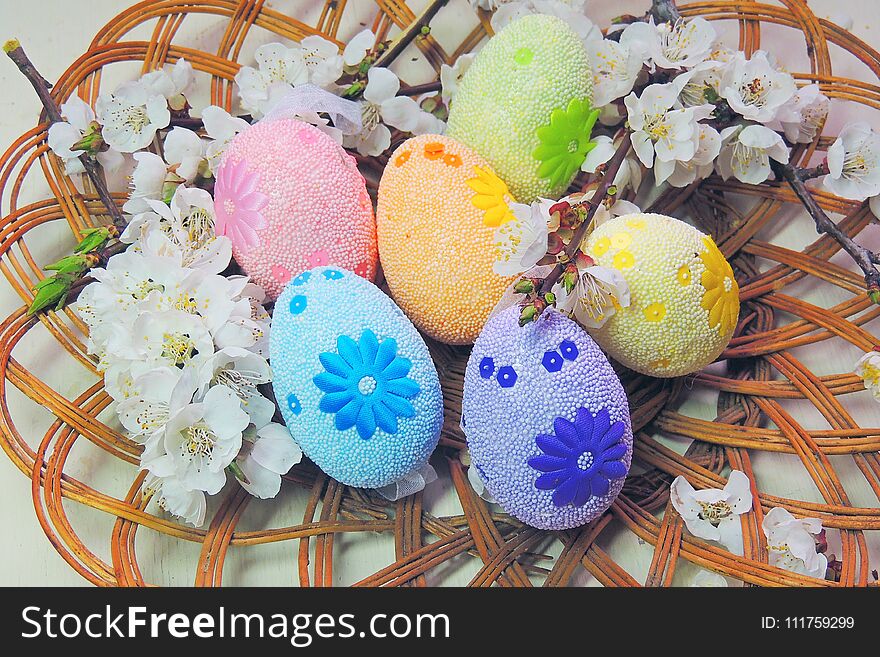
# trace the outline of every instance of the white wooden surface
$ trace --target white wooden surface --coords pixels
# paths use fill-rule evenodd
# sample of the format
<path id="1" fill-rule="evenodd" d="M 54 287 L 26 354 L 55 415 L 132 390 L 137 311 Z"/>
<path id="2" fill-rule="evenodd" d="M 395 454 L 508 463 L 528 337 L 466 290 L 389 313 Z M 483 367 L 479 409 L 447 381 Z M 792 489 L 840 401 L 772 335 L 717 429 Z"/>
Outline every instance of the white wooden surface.
<path id="1" fill-rule="evenodd" d="M 131 2 L 127 0 L 45 0 L 23 3 L 18 0 L 0 0 L 0 38 L 18 37 L 44 75 L 52 81 L 85 50 L 96 30 Z M 36 520 L 30 494 L 30 483 L 5 457 L 0 455 L 0 585 L 82 585 L 85 581 L 70 569 L 48 542 Z M 284 543 L 240 550 L 231 550 L 223 583 L 242 584 L 293 585 L 296 581 L 296 544 Z M 136 546 L 144 576 L 150 581 L 174 585 L 191 584 L 199 547 L 140 531 Z M 31 89 L 12 64 L 0 57 L 0 117 L 0 148 L 5 149 L 15 138 L 34 125 L 40 107 Z M 393 544 L 389 537 L 361 535 L 338 539 L 334 564 L 338 583 L 351 583 L 393 560 Z M 60 352 L 46 335 L 35 335 L 20 346 L 16 357 L 63 393 L 72 397 L 93 382 L 81 373 L 59 365 L 69 361 L 53 358 Z M 760 487 L 767 492 L 808 500 L 822 501 L 796 457 L 759 454 L 753 458 Z M 70 472 L 103 491 L 120 496 L 127 490 L 134 469 L 114 462 L 99 450 L 78 444 L 71 457 Z M 810 0 L 816 14 L 841 22 L 847 16 L 854 18 L 853 33 L 880 47 L 880 28 L 873 0 Z M 241 528 L 245 529 L 293 523 L 301 519 L 304 493 L 289 490 L 274 502 L 251 502 Z M 74 525 L 93 551 L 109 562 L 108 542 L 113 519 L 69 501 L 64 507 Z M 606 531 L 600 542 L 638 579 L 645 578 L 652 551 L 625 531 Z M 796 355 L 822 374 L 848 370 L 859 354 L 839 340 L 797 350 Z M 779 226 L 769 226 L 761 237 L 789 246 L 801 246 L 816 238 L 810 223 L 794 208 L 780 215 Z M 762 42 L 793 70 L 806 70 L 803 39 L 787 30 L 767 28 Z M 11 397 L 17 427 L 36 444 L 50 421 L 48 414 L 19 395 Z M 187 20 L 176 40 L 212 51 L 223 32 L 218 19 Z M 876 506 L 877 502 L 848 458 L 832 458 L 855 505 Z M 602 26 L 614 14 L 644 12 L 648 0 L 590 1 L 589 15 Z M 474 21 L 464 0 L 455 0 L 435 20 L 435 34 L 439 37 Z M 880 408 L 865 392 L 845 398 L 848 409 L 866 426 L 880 426 Z M 443 476 L 426 494 L 426 507 L 438 515 L 460 511 Z M 46 263 L 70 250 L 64 228 L 46 230 L 35 252 Z M 475 563 L 454 565 L 431 576 L 430 583 L 465 584 L 475 571 Z M 876 83 L 863 66 L 833 49 L 835 73 Z M 690 396 L 682 411 L 708 419 L 713 418 L 714 397 L 708 393 Z M 841 298 L 832 290 L 803 284 L 792 290 L 825 307 Z M 833 131 L 853 116 L 865 117 L 880 129 L 875 116 L 835 103 L 828 128 Z M 785 404 L 810 428 L 826 428 L 811 405 Z M 4 282 L 0 282 L 0 317 L 5 317 L 21 304 Z M 32 176 L 21 202 L 48 197 L 46 183 Z M 118 65 L 105 79 L 105 85 L 136 75 L 136 68 Z M 242 59 L 245 63 L 258 44 L 272 40 L 269 34 L 254 34 Z M 412 83 L 424 81 L 425 70 L 416 64 L 401 73 Z M 870 535 L 873 568 L 880 562 L 880 541 Z M 872 226 L 863 237 L 880 249 L 878 230 Z M 303 5 L 295 0 L 278 0 L 268 3 L 279 9 Z M 676 582 L 686 585 L 694 569 L 683 568 Z M 681 452 L 688 446 L 684 440 L 664 441 Z M 349 0 L 352 6 L 368 10 L 368 0 Z M 350 36 L 359 26 L 345 25 L 341 37 Z M 194 98 L 193 106 L 205 105 L 206 96 Z M 831 531 L 831 552 L 840 547 Z M 596 585 L 586 574 L 577 583 Z M 834 260 L 848 267 L 845 257 Z"/>

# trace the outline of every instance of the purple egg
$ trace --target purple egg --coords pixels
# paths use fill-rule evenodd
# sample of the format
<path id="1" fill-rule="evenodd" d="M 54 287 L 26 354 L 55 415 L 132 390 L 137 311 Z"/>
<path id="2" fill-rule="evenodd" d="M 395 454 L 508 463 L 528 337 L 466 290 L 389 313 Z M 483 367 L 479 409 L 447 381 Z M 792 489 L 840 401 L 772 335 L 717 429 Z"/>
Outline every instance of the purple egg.
<path id="1" fill-rule="evenodd" d="M 516 305 L 491 318 L 476 341 L 466 369 L 462 407 L 462 426 L 466 435 L 472 463 L 488 491 L 506 511 L 528 525 L 543 529 L 566 529 L 580 526 L 600 516 L 619 494 L 630 467 L 633 437 L 627 397 L 620 381 L 601 349 L 583 329 L 559 312 L 549 309 L 536 321 L 522 328 L 518 325 L 519 309 Z"/>

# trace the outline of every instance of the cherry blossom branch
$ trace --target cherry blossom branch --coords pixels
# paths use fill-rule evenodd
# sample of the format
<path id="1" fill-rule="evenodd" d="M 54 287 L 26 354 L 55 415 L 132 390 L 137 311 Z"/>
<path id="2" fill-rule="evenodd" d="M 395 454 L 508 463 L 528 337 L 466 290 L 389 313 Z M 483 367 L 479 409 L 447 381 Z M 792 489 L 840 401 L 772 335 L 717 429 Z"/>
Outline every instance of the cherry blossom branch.
<path id="1" fill-rule="evenodd" d="M 39 72 L 25 53 L 18 40 L 13 39 L 4 43 L 3 50 L 30 82 L 37 94 L 51 124 L 63 122 L 61 111 L 49 91 L 52 86 Z M 100 199 L 106 208 L 116 228 L 121 232 L 126 228 L 128 222 L 114 200 L 106 184 L 100 164 L 87 153 L 83 153 L 78 158 L 92 182 Z"/>
<path id="2" fill-rule="evenodd" d="M 431 0 L 422 13 L 408 26 L 389 45 L 376 60 L 372 66 L 377 67 L 387 67 L 400 55 L 417 36 L 429 34 L 430 30 L 428 25 L 441 8 L 447 4 L 449 0 Z"/>
<path id="3" fill-rule="evenodd" d="M 574 258 L 592 223 L 593 218 L 601 205 L 609 195 L 613 182 L 625 159 L 630 149 L 631 141 L 628 133 L 627 133 L 607 164 L 601 181 L 591 198 L 586 204 L 588 209 L 583 221 L 574 232 L 571 241 L 565 246 L 559 259 L 560 260 L 538 287 L 538 296 L 542 297 L 551 290 L 562 274 L 566 264 Z"/>
<path id="4" fill-rule="evenodd" d="M 804 182 L 803 172 L 790 164 L 782 164 L 771 160 L 773 169 L 777 176 L 785 180 L 794 192 L 815 223 L 818 231 L 829 235 L 848 253 L 864 273 L 868 297 L 876 304 L 880 304 L 880 272 L 875 266 L 880 260 L 880 256 L 859 245 L 834 222 L 828 216 L 815 200 Z"/>
<path id="5" fill-rule="evenodd" d="M 807 168 L 802 168 L 796 169 L 797 175 L 800 180 L 805 181 L 815 178 L 822 177 L 830 173 L 828 166 L 827 161 L 824 161 L 815 167 Z"/>
<path id="6" fill-rule="evenodd" d="M 675 0 L 652 0 L 652 4 L 650 9 L 648 15 L 654 18 L 657 23 L 666 22 L 673 23 L 681 17 L 681 15 L 676 5 Z"/>

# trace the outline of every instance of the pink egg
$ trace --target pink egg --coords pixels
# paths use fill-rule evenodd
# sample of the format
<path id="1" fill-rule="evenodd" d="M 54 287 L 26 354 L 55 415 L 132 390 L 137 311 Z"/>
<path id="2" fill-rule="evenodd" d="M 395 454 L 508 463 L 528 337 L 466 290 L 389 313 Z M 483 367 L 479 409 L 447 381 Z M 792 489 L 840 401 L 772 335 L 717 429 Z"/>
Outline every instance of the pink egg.
<path id="1" fill-rule="evenodd" d="M 216 232 L 231 238 L 234 258 L 250 278 L 265 289 L 269 298 L 276 299 L 290 279 L 315 266 L 332 265 L 350 270 L 369 280 L 374 278 L 378 261 L 375 219 L 364 179 L 357 169 L 356 160 L 326 134 L 313 126 L 298 120 L 285 118 L 259 122 L 236 136 L 228 146 L 216 175 L 215 194 Z"/>

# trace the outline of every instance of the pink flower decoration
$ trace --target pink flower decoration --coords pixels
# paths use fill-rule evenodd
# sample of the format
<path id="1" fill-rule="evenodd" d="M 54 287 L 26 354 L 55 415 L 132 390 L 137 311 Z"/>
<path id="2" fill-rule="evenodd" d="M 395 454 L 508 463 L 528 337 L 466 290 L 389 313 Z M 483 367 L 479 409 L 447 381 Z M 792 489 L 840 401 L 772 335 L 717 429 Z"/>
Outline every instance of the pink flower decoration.
<path id="1" fill-rule="evenodd" d="M 325 249 L 320 249 L 308 256 L 308 260 L 309 268 L 311 268 L 328 265 L 330 261 L 329 253 Z"/>
<path id="2" fill-rule="evenodd" d="M 292 277 L 291 271 L 285 266 L 276 264 L 272 266 L 270 272 L 273 278 L 281 284 L 286 285 Z"/>
<path id="3" fill-rule="evenodd" d="M 270 200 L 268 196 L 256 190 L 259 180 L 259 174 L 247 170 L 246 164 L 243 160 L 236 162 L 228 160 L 219 168 L 215 188 L 215 229 L 217 234 L 229 237 L 235 249 L 242 250 L 260 245 L 260 240 L 257 231 L 266 227 L 267 223 L 260 211 L 266 207 Z"/>

